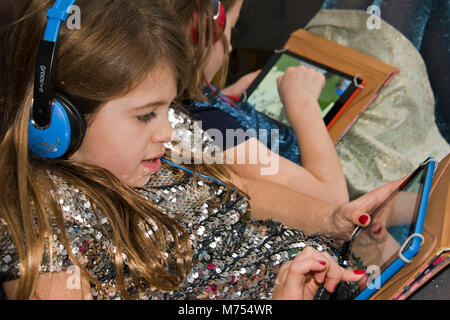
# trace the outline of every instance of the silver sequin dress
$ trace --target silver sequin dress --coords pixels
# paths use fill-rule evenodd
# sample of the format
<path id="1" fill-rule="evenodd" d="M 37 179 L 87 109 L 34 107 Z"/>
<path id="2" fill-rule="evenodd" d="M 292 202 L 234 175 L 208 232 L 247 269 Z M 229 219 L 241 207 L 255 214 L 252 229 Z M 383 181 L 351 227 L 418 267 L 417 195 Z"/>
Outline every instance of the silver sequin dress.
<path id="1" fill-rule="evenodd" d="M 326 250 L 333 255 L 333 240 L 323 235 L 307 235 L 301 231 L 286 229 L 281 224 L 271 221 L 252 221 L 244 217 L 250 208 L 247 196 L 233 189 L 230 198 L 224 205 L 215 205 L 210 199 L 221 199 L 225 194 L 225 186 L 215 181 L 193 179 L 194 175 L 171 166 L 164 166 L 161 170 L 153 175 L 151 180 L 146 186 L 137 189 L 143 197 L 156 204 L 165 213 L 179 220 L 190 235 L 194 253 L 194 265 L 181 290 L 170 292 L 163 292 L 147 285 L 144 293 L 138 294 L 137 286 L 132 282 L 125 259 L 124 278 L 132 283 L 127 290 L 132 297 L 139 299 L 270 299 L 277 273 L 281 264 L 293 258 L 306 246 L 310 245 L 320 250 Z M 73 264 L 68 257 L 66 250 L 71 250 L 83 266 L 97 279 L 113 288 L 91 284 L 91 289 L 95 299 L 122 299 L 122 294 L 114 289 L 116 283 L 114 257 L 115 247 L 111 239 L 104 230 L 110 230 L 108 220 L 82 192 L 56 176 L 51 176 L 58 188 L 55 194 L 63 212 L 66 230 L 71 248 L 65 248 L 58 239 L 56 230 L 51 242 L 52 262 L 47 245 L 40 268 L 41 272 L 73 272 Z M 16 279 L 20 276 L 18 254 L 6 226 L 3 221 L 0 225 L 0 269 L 1 281 Z"/>

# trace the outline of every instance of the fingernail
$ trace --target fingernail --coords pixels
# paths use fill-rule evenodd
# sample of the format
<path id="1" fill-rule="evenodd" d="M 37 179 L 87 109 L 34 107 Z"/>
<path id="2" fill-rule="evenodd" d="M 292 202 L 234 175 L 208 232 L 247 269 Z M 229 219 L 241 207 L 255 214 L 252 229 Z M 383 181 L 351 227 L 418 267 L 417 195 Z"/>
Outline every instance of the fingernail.
<path id="1" fill-rule="evenodd" d="M 353 270 L 354 273 L 358 275 L 361 275 L 366 273 L 366 271 L 364 270 Z"/>
<path id="2" fill-rule="evenodd" d="M 362 225 L 365 225 L 367 222 L 369 218 L 369 216 L 367 215 L 361 215 L 358 220 Z"/>
<path id="3" fill-rule="evenodd" d="M 326 265 L 326 262 L 324 261 L 320 261 L 322 260 L 318 261 L 321 265 Z"/>
<path id="4" fill-rule="evenodd" d="M 339 284 L 337 284 L 334 289 L 333 292 L 336 292 L 337 288 L 338 288 Z"/>

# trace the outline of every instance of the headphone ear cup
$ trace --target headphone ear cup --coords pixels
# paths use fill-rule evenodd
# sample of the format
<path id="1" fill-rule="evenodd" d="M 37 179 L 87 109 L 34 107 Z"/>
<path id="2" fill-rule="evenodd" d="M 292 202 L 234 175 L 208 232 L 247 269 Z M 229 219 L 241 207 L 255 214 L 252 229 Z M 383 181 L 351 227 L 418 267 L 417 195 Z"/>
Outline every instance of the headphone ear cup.
<path id="1" fill-rule="evenodd" d="M 77 108 L 68 97 L 64 94 L 60 92 L 53 92 L 54 100 L 58 101 L 64 108 L 67 114 L 69 120 L 71 132 L 70 143 L 65 155 L 69 155 L 76 151 L 79 147 L 84 138 L 86 131 L 86 123 L 85 118 L 83 114 L 78 107 Z"/>
<path id="2" fill-rule="evenodd" d="M 86 132 L 86 125 L 84 115 L 80 111 L 70 100 L 67 96 L 59 92 L 54 92 L 52 102 L 51 123 L 45 128 L 37 128 L 31 120 L 29 122 L 29 129 L 28 136 L 30 149 L 36 154 L 44 158 L 54 159 L 59 158 L 66 157 L 76 151 L 81 144 Z"/>
<path id="3" fill-rule="evenodd" d="M 217 7 L 217 12 L 214 13 L 215 15 L 213 20 L 216 26 L 213 36 L 213 43 L 217 42 L 220 38 L 221 34 L 225 29 L 226 23 L 226 13 L 221 1 L 213 1 L 212 7 Z M 199 21 L 198 12 L 194 9 L 192 21 L 192 26 L 191 30 L 192 40 L 194 44 L 198 44 L 199 38 Z M 209 26 L 207 22 L 205 30 L 207 36 L 209 32 Z M 208 45 L 208 43 L 205 44 Z"/>

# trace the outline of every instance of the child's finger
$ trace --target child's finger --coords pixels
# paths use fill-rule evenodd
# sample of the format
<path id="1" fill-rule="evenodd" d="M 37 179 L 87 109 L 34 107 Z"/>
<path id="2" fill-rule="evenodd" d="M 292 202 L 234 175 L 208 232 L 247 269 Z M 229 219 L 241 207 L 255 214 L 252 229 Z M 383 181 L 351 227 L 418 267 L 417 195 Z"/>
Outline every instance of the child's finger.
<path id="1" fill-rule="evenodd" d="M 285 291 L 294 293 L 297 292 L 303 296 L 303 292 L 305 283 L 306 276 L 312 274 L 312 273 L 323 272 L 327 267 L 314 258 L 308 258 L 297 261 L 293 261 L 289 268 L 285 284 Z"/>
<path id="2" fill-rule="evenodd" d="M 366 272 L 365 270 L 356 270 L 346 269 L 342 269 L 342 280 L 340 281 L 355 282 L 359 281 L 368 274 Z"/>
<path id="3" fill-rule="evenodd" d="M 355 270 L 345 269 L 341 267 L 334 261 L 332 257 L 327 254 L 323 256 L 328 260 L 329 267 L 326 275 L 325 284 L 325 288 L 328 292 L 332 293 L 336 291 L 337 287 L 341 281 L 347 281 L 351 282 L 360 280 L 365 273 L 365 270 Z"/>

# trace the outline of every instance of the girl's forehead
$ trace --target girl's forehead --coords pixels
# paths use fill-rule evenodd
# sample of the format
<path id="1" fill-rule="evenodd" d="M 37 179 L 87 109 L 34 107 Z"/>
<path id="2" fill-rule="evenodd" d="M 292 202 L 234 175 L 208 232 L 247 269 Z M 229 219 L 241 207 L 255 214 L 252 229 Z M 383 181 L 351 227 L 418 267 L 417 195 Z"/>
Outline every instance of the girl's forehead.
<path id="1" fill-rule="evenodd" d="M 173 100 L 177 93 L 177 78 L 173 69 L 166 63 L 161 63 L 153 70 L 141 81 L 135 89 L 130 92 L 131 95 L 140 96 L 145 96 L 150 94 L 156 96 L 168 99 L 170 96 Z"/>
<path id="2" fill-rule="evenodd" d="M 111 108 L 124 111 L 127 110 L 134 110 L 143 107 L 154 105 L 170 104 L 172 100 L 176 98 L 178 91 L 177 78 L 173 69 L 167 64 L 160 63 L 138 83 L 128 92 L 123 95 L 111 100 L 106 103 L 103 107 L 108 109 Z"/>

